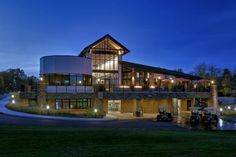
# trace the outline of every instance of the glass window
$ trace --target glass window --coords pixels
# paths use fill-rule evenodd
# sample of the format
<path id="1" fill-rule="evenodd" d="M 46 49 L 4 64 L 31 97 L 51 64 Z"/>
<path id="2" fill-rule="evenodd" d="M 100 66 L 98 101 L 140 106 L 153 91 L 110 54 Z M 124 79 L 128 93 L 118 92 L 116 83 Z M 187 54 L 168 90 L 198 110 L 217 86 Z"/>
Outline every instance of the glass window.
<path id="1" fill-rule="evenodd" d="M 77 85 L 80 86 L 83 84 L 83 79 L 82 75 L 78 74 L 77 77 Z"/>
<path id="2" fill-rule="evenodd" d="M 76 75 L 70 75 L 70 85 L 72 86 L 76 86 Z"/>

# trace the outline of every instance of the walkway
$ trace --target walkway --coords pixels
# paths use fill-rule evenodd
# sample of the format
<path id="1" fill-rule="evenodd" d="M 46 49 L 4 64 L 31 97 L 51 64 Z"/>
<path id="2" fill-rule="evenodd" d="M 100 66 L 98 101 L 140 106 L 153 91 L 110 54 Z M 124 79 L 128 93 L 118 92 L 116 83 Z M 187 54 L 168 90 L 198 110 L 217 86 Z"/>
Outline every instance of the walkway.
<path id="1" fill-rule="evenodd" d="M 100 118 L 79 118 L 63 117 L 53 116 L 39 115 L 26 113 L 14 111 L 7 108 L 5 106 L 10 102 L 11 98 L 8 96 L 0 100 L 0 113 L 2 113 L 8 115 L 21 117 L 30 118 L 47 119 L 57 120 L 61 120 L 84 121 L 111 121 L 116 120 L 116 117 L 115 117 L 111 115 L 106 116 L 108 117 Z"/>

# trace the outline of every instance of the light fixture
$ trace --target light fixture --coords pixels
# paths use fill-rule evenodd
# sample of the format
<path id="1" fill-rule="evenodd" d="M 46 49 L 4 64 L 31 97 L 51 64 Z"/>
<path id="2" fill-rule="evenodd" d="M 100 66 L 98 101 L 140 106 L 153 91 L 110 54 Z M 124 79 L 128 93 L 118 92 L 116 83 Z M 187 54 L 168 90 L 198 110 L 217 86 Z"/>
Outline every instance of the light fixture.
<path id="1" fill-rule="evenodd" d="M 98 110 L 95 108 L 94 111 L 96 114 Z"/>
<path id="2" fill-rule="evenodd" d="M 130 86 L 122 85 L 121 84 L 120 88 L 130 88 Z"/>
<path id="3" fill-rule="evenodd" d="M 223 110 L 223 108 L 220 108 L 220 112 L 224 111 Z"/>
<path id="4" fill-rule="evenodd" d="M 98 78 L 97 81 L 100 82 L 100 78 Z"/>
<path id="5" fill-rule="evenodd" d="M 79 84 L 83 83 L 81 82 L 83 81 L 79 81 Z"/>
<path id="6" fill-rule="evenodd" d="M 211 80 L 211 84 L 214 84 L 214 80 Z"/>
<path id="7" fill-rule="evenodd" d="M 230 106 L 227 107 L 230 111 L 231 107 Z"/>
<path id="8" fill-rule="evenodd" d="M 161 78 L 159 75 L 158 77 L 159 81 Z"/>
<path id="9" fill-rule="evenodd" d="M 40 77 L 40 81 L 43 81 L 43 77 Z"/>
<path id="10" fill-rule="evenodd" d="M 14 98 L 16 96 L 12 95 L 11 94 L 11 98 Z"/>
<path id="11" fill-rule="evenodd" d="M 234 109 L 236 112 L 236 107 Z"/>
<path id="12" fill-rule="evenodd" d="M 152 85 L 148 88 L 154 89 L 156 87 Z"/>
<path id="13" fill-rule="evenodd" d="M 135 88 L 142 88 L 142 86 L 137 85 L 135 86 L 133 87 Z"/>
<path id="14" fill-rule="evenodd" d="M 49 110 L 50 108 L 50 106 L 48 105 L 46 105 L 46 109 Z"/>
<path id="15" fill-rule="evenodd" d="M 171 79 L 171 83 L 174 83 L 174 81 L 175 80 Z"/>
<path id="16" fill-rule="evenodd" d="M 12 103 L 15 104 L 15 100 L 12 100 Z"/>

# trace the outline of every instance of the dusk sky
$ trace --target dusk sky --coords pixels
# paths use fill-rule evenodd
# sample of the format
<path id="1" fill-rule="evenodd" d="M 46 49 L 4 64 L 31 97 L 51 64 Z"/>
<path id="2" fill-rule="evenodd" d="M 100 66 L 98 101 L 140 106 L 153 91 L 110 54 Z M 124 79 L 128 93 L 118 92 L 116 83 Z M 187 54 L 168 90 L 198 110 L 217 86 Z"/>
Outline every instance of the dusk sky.
<path id="1" fill-rule="evenodd" d="M 39 70 L 39 58 L 45 55 L 57 55 L 61 54 L 70 55 L 78 55 L 83 48 L 106 34 L 109 34 L 126 46 L 131 52 L 124 57 L 124 60 L 144 64 L 171 69 L 181 68 L 186 72 L 191 72 L 194 66 L 203 62 L 210 64 L 214 64 L 222 68 L 236 68 L 235 57 L 236 59 L 236 0 L 222 0 L 159 0 L 89 0 L 80 1 L 76 0 L 0 0 L 0 71 L 10 68 L 23 68 L 27 74 L 38 76 Z"/>

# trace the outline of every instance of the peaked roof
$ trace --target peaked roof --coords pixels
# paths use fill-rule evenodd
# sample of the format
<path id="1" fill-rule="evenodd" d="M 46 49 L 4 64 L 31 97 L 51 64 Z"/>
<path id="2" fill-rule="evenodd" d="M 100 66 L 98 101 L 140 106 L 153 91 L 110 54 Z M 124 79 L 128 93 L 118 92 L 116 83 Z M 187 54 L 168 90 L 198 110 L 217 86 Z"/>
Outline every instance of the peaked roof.
<path id="1" fill-rule="evenodd" d="M 85 53 L 94 46 L 96 45 L 107 38 L 111 40 L 124 50 L 124 54 L 128 53 L 129 52 L 130 52 L 128 49 L 115 39 L 111 36 L 112 35 L 107 34 L 106 35 L 102 37 L 96 41 L 84 48 L 79 55 L 80 56 L 84 56 Z"/>
<path id="2" fill-rule="evenodd" d="M 145 70 L 150 72 L 159 73 L 170 75 L 172 75 L 178 77 L 182 77 L 192 80 L 197 80 L 202 79 L 201 77 L 188 74 L 185 73 L 172 70 L 170 70 L 158 67 L 149 66 L 135 63 L 123 61 L 121 61 L 121 64 L 124 65 L 130 66 L 141 70 Z"/>

